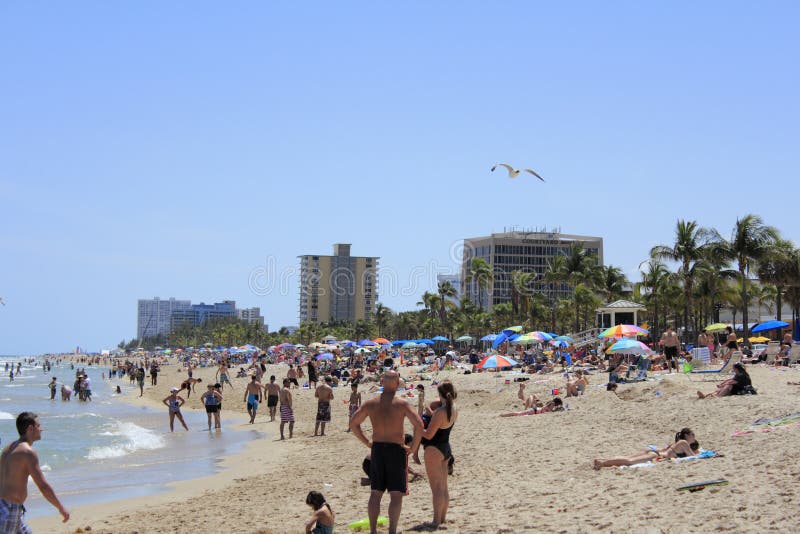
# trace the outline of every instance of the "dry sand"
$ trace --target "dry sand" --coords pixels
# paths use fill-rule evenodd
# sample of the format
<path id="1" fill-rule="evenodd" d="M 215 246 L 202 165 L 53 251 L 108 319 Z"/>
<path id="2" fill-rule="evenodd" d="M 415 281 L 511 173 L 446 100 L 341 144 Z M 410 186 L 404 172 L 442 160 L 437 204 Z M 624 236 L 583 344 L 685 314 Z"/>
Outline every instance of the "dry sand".
<path id="1" fill-rule="evenodd" d="M 800 527 L 797 505 L 800 500 L 800 466 L 797 461 L 800 427 L 781 428 L 771 432 L 731 437 L 731 433 L 758 419 L 800 411 L 800 386 L 787 386 L 787 380 L 800 381 L 800 371 L 749 367 L 758 395 L 697 400 L 695 390 L 713 391 L 719 376 L 660 375 L 660 380 L 620 386 L 618 397 L 597 386 L 606 381 L 607 374 L 593 374 L 585 396 L 567 399 L 567 412 L 500 419 L 499 413 L 521 409 L 516 383 L 504 384 L 514 375 L 490 373 L 463 375 L 461 370 L 443 373 L 456 384 L 460 414 L 450 438 L 457 463 L 450 484 L 451 503 L 446 526 L 447 532 L 714 532 L 796 532 Z M 316 403 L 311 390 L 293 390 L 296 422 L 294 439 L 278 442 L 278 423 L 268 423 L 266 405 L 260 406 L 256 426 L 269 436 L 250 444 L 243 453 L 225 460 L 223 470 L 214 476 L 172 484 L 169 493 L 73 509 L 70 523 L 62 525 L 55 516 L 30 521 L 35 532 L 74 532 L 79 528 L 112 533 L 301 532 L 311 510 L 303 503 L 308 490 L 321 490 L 336 513 L 336 532 L 347 532 L 346 524 L 365 518 L 369 489 L 360 485 L 362 459 L 367 449 L 346 430 L 348 388 L 336 388 L 332 422 L 325 437 L 312 437 Z M 592 458 L 633 454 L 649 444 L 666 445 L 684 425 L 693 429 L 702 446 L 723 453 L 725 457 L 678 463 L 670 462 L 643 469 L 591 469 Z M 412 483 L 401 514 L 400 531 L 413 531 L 432 519 L 431 493 L 426 479 Z M 164 367 L 157 388 L 146 388 L 146 402 L 156 404 L 186 376 L 173 365 Z M 243 397 L 245 379 L 234 379 L 235 391 L 225 390 L 224 416 L 246 412 Z M 528 389 L 545 400 L 553 387 L 563 386 L 563 377 L 553 375 L 528 381 Z M 727 478 L 731 484 L 692 493 L 675 491 L 680 485 L 720 478 Z M 285 376 L 286 366 L 270 366 L 267 375 Z M 214 369 L 201 369 L 194 375 L 212 380 Z M 427 401 L 432 400 L 434 390 L 427 381 Z M 194 394 L 189 405 L 202 409 Z M 385 496 L 381 513 L 385 516 L 389 498 Z"/>

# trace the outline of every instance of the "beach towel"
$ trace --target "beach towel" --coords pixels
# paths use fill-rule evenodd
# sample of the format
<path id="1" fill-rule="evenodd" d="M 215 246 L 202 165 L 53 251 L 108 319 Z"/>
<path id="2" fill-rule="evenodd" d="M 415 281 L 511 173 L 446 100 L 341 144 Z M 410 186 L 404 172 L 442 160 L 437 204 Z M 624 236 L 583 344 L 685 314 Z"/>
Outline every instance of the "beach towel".
<path id="1" fill-rule="evenodd" d="M 699 453 L 695 455 L 682 458 L 675 458 L 666 460 L 662 460 L 654 462 L 650 461 L 628 466 L 620 466 L 620 469 L 626 469 L 646 468 L 667 463 L 676 463 L 696 460 L 716 457 L 720 455 L 713 450 L 701 449 Z"/>
<path id="2" fill-rule="evenodd" d="M 731 437 L 735 437 L 760 432 L 770 432 L 778 428 L 788 428 L 800 426 L 800 411 L 794 413 L 785 415 L 774 418 L 761 418 L 748 425 L 745 429 L 734 431 Z"/>

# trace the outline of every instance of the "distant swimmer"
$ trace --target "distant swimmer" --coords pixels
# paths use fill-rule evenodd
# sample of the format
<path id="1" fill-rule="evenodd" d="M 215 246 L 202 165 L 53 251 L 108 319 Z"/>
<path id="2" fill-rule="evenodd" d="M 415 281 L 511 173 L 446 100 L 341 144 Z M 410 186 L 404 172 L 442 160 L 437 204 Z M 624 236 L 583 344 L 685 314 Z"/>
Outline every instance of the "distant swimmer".
<path id="1" fill-rule="evenodd" d="M 27 485 L 29 476 L 33 480 L 46 500 L 56 507 L 66 523 L 71 516 L 61 503 L 50 485 L 46 480 L 41 469 L 37 453 L 32 448 L 33 443 L 41 439 L 42 429 L 36 413 L 24 412 L 16 418 L 16 427 L 20 438 L 8 445 L 0 456 L 0 531 L 7 533 L 27 533 L 31 532 L 24 520 L 25 509 L 24 503 L 27 498 Z"/>
<path id="2" fill-rule="evenodd" d="M 516 169 L 509 165 L 504 163 L 499 163 L 490 168 L 493 173 L 499 165 L 507 169 L 509 178 L 516 178 L 523 172 L 533 175 L 543 182 L 545 181 L 538 173 L 533 170 L 528 168 L 522 169 Z"/>

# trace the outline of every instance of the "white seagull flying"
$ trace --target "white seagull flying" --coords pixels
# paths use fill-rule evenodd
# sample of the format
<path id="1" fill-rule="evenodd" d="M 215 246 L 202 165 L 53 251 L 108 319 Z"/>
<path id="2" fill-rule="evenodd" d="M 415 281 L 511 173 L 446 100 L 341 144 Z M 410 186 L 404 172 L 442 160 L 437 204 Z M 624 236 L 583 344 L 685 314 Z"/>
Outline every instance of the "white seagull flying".
<path id="1" fill-rule="evenodd" d="M 509 165 L 504 163 L 499 163 L 490 168 L 493 173 L 497 167 L 501 166 L 507 169 L 509 178 L 517 178 L 521 172 L 525 172 L 529 173 L 533 175 L 543 182 L 546 182 L 540 175 L 531 169 L 527 168 L 523 169 L 516 169 Z"/>

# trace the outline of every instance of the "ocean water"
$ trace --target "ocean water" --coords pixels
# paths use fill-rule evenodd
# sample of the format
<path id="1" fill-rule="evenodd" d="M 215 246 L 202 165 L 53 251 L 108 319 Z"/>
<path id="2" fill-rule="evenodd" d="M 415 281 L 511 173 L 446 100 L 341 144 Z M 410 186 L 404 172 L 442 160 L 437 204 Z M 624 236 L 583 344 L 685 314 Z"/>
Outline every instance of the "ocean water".
<path id="1" fill-rule="evenodd" d="M 11 382 L 6 371 L 0 374 L 0 438 L 3 446 L 16 439 L 15 417 L 24 410 L 37 413 L 43 429 L 42 439 L 34 444 L 46 477 L 66 507 L 153 494 L 166 490 L 165 483 L 210 475 L 219 470 L 219 462 L 223 456 L 236 453 L 249 440 L 266 438 L 266 434 L 255 430 L 235 430 L 228 428 L 224 409 L 222 415 L 223 430 L 208 432 L 206 414 L 182 410 L 190 431 L 185 431 L 176 419 L 174 433 L 169 432 L 167 408 L 162 411 L 130 405 L 119 397 L 138 396 L 138 388 L 131 385 L 128 378 L 103 380 L 104 367 L 85 366 L 92 383 L 92 402 L 80 402 L 74 395 L 70 402 L 60 401 L 60 385 L 65 382 L 72 388 L 76 373 L 68 364 L 54 365 L 48 374 L 43 373 L 41 364 L 22 365 L 22 373 Z M 28 518 L 57 514 L 30 480 L 26 505 Z M 56 375 L 59 384 L 55 400 L 50 401 L 48 383 Z M 0 371 L 4 370 L 6 361 L 15 365 L 20 358 L 0 358 Z M 173 369 L 166 367 L 158 380 L 165 380 Z M 187 404 L 200 406 L 193 393 Z M 116 385 L 121 385 L 122 395 L 115 394 Z"/>

